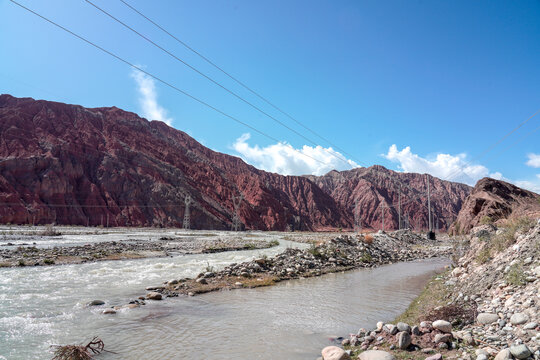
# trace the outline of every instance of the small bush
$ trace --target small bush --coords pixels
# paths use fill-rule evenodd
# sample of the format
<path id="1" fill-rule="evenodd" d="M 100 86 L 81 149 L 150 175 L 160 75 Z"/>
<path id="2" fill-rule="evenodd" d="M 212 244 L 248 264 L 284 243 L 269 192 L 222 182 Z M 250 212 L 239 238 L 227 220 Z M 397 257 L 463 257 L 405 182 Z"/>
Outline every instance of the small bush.
<path id="1" fill-rule="evenodd" d="M 483 216 L 480 221 L 480 224 L 485 225 L 491 224 L 493 223 L 493 219 L 489 216 Z"/>
<path id="2" fill-rule="evenodd" d="M 26 264 L 24 260 L 23 259 L 19 259 L 18 262 L 18 266 L 24 267 L 25 265 L 26 267 Z"/>
<path id="3" fill-rule="evenodd" d="M 491 248 L 487 246 L 484 246 L 478 253 L 476 259 L 476 261 L 480 264 L 484 264 L 488 262 L 490 260 L 491 256 Z"/>
<path id="4" fill-rule="evenodd" d="M 315 244 L 311 244 L 310 248 L 306 251 L 315 257 L 317 258 L 321 258 L 324 257 L 322 253 L 320 252 L 319 247 Z"/>
<path id="5" fill-rule="evenodd" d="M 269 242 L 269 247 L 274 247 L 279 245 L 280 244 L 278 240 L 273 240 Z"/>
<path id="6" fill-rule="evenodd" d="M 506 279 L 509 284 L 517 286 L 525 285 L 526 283 L 526 276 L 524 272 L 522 263 L 517 263 L 513 265 L 512 265 L 506 275 Z"/>
<path id="7" fill-rule="evenodd" d="M 372 257 L 370 253 L 366 252 L 364 252 L 361 257 L 360 260 L 365 263 L 371 263 L 372 261 Z"/>
<path id="8" fill-rule="evenodd" d="M 54 263 L 56 262 L 52 259 L 44 259 L 44 261 L 43 262 L 48 265 L 56 264 Z"/>
<path id="9" fill-rule="evenodd" d="M 373 235 L 369 234 L 366 234 L 364 237 L 364 242 L 367 244 L 372 244 L 374 240 L 374 239 Z"/>
<path id="10" fill-rule="evenodd" d="M 41 235 L 44 236 L 58 236 L 62 235 L 60 232 L 56 231 L 56 230 L 52 224 L 47 224 Z"/>

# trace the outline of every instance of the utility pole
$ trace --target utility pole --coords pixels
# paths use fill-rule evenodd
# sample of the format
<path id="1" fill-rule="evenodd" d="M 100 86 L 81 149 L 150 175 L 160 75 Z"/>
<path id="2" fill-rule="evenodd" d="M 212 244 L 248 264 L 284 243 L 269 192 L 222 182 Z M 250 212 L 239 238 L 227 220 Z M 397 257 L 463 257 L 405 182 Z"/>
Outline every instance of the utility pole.
<path id="1" fill-rule="evenodd" d="M 399 191 L 398 204 L 398 230 L 401 230 L 401 183 L 400 185 Z"/>
<path id="2" fill-rule="evenodd" d="M 190 204 L 192 203 L 192 199 L 190 195 L 188 193 L 185 197 L 185 210 L 183 222 L 183 229 L 187 230 L 190 229 Z"/>
<path id="3" fill-rule="evenodd" d="M 385 228 L 384 223 L 384 205 L 385 204 L 381 203 L 381 209 L 382 225 L 382 230 L 383 232 Z"/>
<path id="4" fill-rule="evenodd" d="M 428 205 L 428 239 L 433 240 L 435 240 L 435 235 L 432 230 L 431 210 L 430 197 L 430 187 L 429 176 L 430 175 L 426 174 L 427 185 Z"/>
<path id="5" fill-rule="evenodd" d="M 359 200 L 357 196 L 355 199 L 354 218 L 354 230 L 358 235 L 361 231 L 361 224 L 360 213 Z"/>
<path id="6" fill-rule="evenodd" d="M 239 231 L 241 227 L 241 224 L 239 214 L 239 208 L 241 203 L 243 199 L 243 195 L 235 196 L 233 193 L 232 198 L 232 199 L 234 207 L 234 212 L 232 224 L 232 230 L 235 231 Z"/>
<path id="7" fill-rule="evenodd" d="M 107 211 L 107 229 L 109 226 L 109 214 Z"/>

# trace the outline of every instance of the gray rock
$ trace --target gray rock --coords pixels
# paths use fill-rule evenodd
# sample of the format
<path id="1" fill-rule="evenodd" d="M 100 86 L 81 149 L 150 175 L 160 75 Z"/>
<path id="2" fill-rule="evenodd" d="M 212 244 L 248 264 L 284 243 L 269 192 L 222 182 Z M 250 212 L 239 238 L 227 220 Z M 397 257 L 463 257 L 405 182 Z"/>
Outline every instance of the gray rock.
<path id="1" fill-rule="evenodd" d="M 526 345 L 522 344 L 521 345 L 517 345 L 513 346 L 510 347 L 510 351 L 513 356 L 518 359 L 525 359 L 532 355 L 532 353 L 529 348 Z"/>
<path id="2" fill-rule="evenodd" d="M 379 350 L 368 350 L 361 353 L 358 358 L 360 360 L 395 360 L 395 357 L 391 354 L 385 351 Z"/>
<path id="3" fill-rule="evenodd" d="M 443 342 L 443 343 L 447 343 L 451 340 L 452 336 L 451 334 L 436 334 L 434 338 L 434 342 L 437 344 Z"/>
<path id="4" fill-rule="evenodd" d="M 511 316 L 510 321 L 512 325 L 518 325 L 526 323 L 529 319 L 529 318 L 526 314 L 522 313 L 516 313 Z"/>
<path id="5" fill-rule="evenodd" d="M 397 334 L 397 345 L 400 349 L 404 350 L 408 348 L 412 341 L 410 334 L 406 331 L 402 331 Z"/>
<path id="6" fill-rule="evenodd" d="M 499 318 L 497 314 L 487 313 L 479 313 L 477 317 L 477 322 L 480 324 L 490 324 L 499 320 Z"/>
<path id="7" fill-rule="evenodd" d="M 448 321 L 442 320 L 437 320 L 433 322 L 432 326 L 436 329 L 446 333 L 451 333 L 452 329 L 452 325 Z"/>
<path id="8" fill-rule="evenodd" d="M 523 329 L 526 330 L 532 330 L 534 329 L 539 325 L 535 322 L 531 322 L 524 325 Z"/>
<path id="9" fill-rule="evenodd" d="M 350 356 L 342 349 L 338 347 L 334 346 L 329 346 L 324 348 L 321 352 L 322 358 L 324 360 L 350 360 Z"/>
<path id="10" fill-rule="evenodd" d="M 476 360 L 487 360 L 488 358 L 488 356 L 484 354 L 479 354 L 478 356 L 477 354 Z"/>
<path id="11" fill-rule="evenodd" d="M 377 321 L 376 327 L 376 331 L 378 332 L 382 331 L 384 324 L 384 322 L 380 321 L 378 323 Z"/>
<path id="12" fill-rule="evenodd" d="M 207 280 L 203 277 L 199 278 L 196 281 L 197 283 L 202 284 L 208 284 Z"/>
<path id="13" fill-rule="evenodd" d="M 146 295 L 146 299 L 153 300 L 162 300 L 162 294 L 157 292 L 150 292 Z"/>
<path id="14" fill-rule="evenodd" d="M 102 314 L 116 314 L 116 311 L 114 309 L 110 308 L 111 309 L 107 309 L 103 310 Z"/>
<path id="15" fill-rule="evenodd" d="M 436 354 L 428 357 L 424 360 L 442 360 L 442 354 L 438 353 Z"/>
<path id="16" fill-rule="evenodd" d="M 395 325 L 391 324 L 385 324 L 383 328 L 385 332 L 386 332 L 391 335 L 393 335 L 397 334 L 398 330 L 398 329 Z"/>
<path id="17" fill-rule="evenodd" d="M 504 349 L 500 351 L 499 352 L 495 357 L 494 360 L 510 360 L 513 358 L 509 349 Z"/>
<path id="18" fill-rule="evenodd" d="M 399 322 L 396 326 L 397 326 L 397 329 L 401 332 L 405 331 L 406 332 L 411 333 L 411 327 L 407 324 L 403 322 Z"/>
<path id="19" fill-rule="evenodd" d="M 416 326 L 413 326 L 411 330 L 412 334 L 418 336 L 422 335 L 422 332 L 421 332 L 419 327 L 415 325 Z"/>
<path id="20" fill-rule="evenodd" d="M 105 303 L 104 301 L 100 300 L 94 300 L 90 302 L 86 305 L 91 306 L 95 306 L 104 305 Z"/>

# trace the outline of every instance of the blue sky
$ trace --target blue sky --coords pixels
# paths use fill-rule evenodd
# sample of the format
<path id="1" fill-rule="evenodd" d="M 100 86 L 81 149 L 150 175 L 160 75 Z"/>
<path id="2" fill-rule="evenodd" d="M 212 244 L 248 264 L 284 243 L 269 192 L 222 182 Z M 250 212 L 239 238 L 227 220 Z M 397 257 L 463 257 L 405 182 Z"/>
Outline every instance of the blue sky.
<path id="1" fill-rule="evenodd" d="M 540 192 L 540 130 L 540 113 L 491 151 L 480 157 L 487 148 L 540 109 L 540 1 L 157 1 L 128 0 L 128 2 L 317 133 L 346 151 L 351 166 L 380 164 L 396 170 L 427 172 L 443 178 L 474 184 L 479 177 L 491 174 Z M 281 141 L 277 143 L 228 119 L 132 69 L 5 0 L 0 0 L 0 92 L 95 107 L 115 106 L 169 122 L 212 149 L 236 155 L 261 168 L 286 174 L 323 173 L 331 168 L 346 169 L 350 166 L 327 153 L 328 144 L 306 131 L 154 27 L 117 0 L 94 0 L 102 7 L 176 55 L 321 146 L 316 147 L 245 104 L 127 30 L 82 0 L 19 0 L 23 4 L 203 100 Z"/>

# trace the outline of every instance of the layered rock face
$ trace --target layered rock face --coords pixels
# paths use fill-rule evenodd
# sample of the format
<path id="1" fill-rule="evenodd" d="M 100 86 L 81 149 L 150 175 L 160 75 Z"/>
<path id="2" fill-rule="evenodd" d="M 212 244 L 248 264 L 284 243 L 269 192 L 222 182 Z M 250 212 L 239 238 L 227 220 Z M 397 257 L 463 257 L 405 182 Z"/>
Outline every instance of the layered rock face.
<path id="1" fill-rule="evenodd" d="M 428 180 L 430 184 L 432 219 L 434 229 L 445 230 L 455 220 L 464 200 L 470 192 L 471 188 L 464 184 L 444 181 L 434 177 L 413 173 L 398 173 L 378 165 L 367 168 L 359 168 L 347 171 L 333 171 L 321 177 L 312 176 L 308 177 L 324 191 L 328 193 L 344 208 L 352 212 L 357 198 L 360 209 L 359 213 L 363 226 L 378 229 L 382 227 L 382 218 L 384 213 L 385 229 L 397 229 L 399 222 L 398 204 L 401 191 L 401 213 L 402 229 L 408 219 L 411 229 L 428 229 L 427 185 Z M 380 206 L 384 207 L 382 214 Z"/>
<path id="2" fill-rule="evenodd" d="M 192 228 L 217 229 L 229 229 L 234 210 L 232 196 L 242 194 L 244 198 L 239 207 L 240 219 L 247 229 L 282 230 L 290 226 L 306 230 L 342 227 L 351 227 L 351 218 L 333 199 L 307 178 L 273 174 L 258 170 L 235 157 L 215 152 L 203 146 L 183 132 L 174 129 L 161 122 L 142 119 L 135 114 L 114 107 L 89 109 L 79 106 L 1 95 L 0 100 L 0 204 L 0 218 L 2 223 L 22 224 L 27 223 L 43 224 L 50 223 L 79 225 L 130 226 L 181 226 L 184 215 L 184 197 L 189 193 L 195 202 L 190 206 Z"/>
<path id="3" fill-rule="evenodd" d="M 482 178 L 476 185 L 464 203 L 459 213 L 455 223 L 451 229 L 454 232 L 467 232 L 472 228 L 487 220 L 493 222 L 500 220 L 525 216 L 530 217 L 540 217 L 540 195 L 520 188 L 512 184 L 502 181 L 489 178 Z"/>
<path id="4" fill-rule="evenodd" d="M 380 229 L 382 220 L 379 204 L 398 204 L 399 180 L 407 185 L 402 187 L 403 219 L 407 214 L 414 229 L 427 228 L 426 188 L 424 175 L 395 173 L 380 166 L 341 172 L 334 171 L 320 177 L 284 176 L 259 170 L 236 157 L 216 152 L 205 147 L 183 132 L 172 128 L 159 121 L 148 121 L 132 113 L 116 108 L 85 108 L 81 106 L 0 95 L 0 222 L 16 224 L 60 224 L 102 226 L 181 226 L 185 212 L 184 199 L 188 193 L 194 201 L 190 208 L 192 229 L 230 229 L 234 211 L 232 197 L 242 194 L 244 198 L 239 207 L 239 216 L 244 228 L 267 230 L 320 230 L 352 227 L 354 202 L 358 195 L 363 227 Z M 432 192 L 432 205 L 435 227 L 441 229 L 454 219 L 470 188 L 465 185 L 443 181 L 429 176 Z M 385 229 L 395 229 L 399 226 L 397 208 L 385 208 Z"/>

